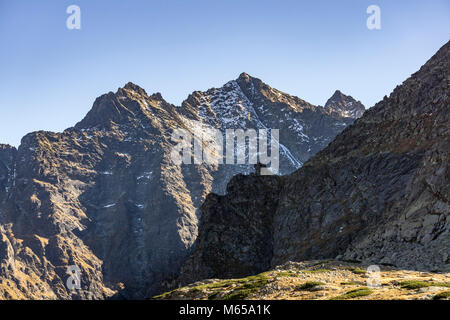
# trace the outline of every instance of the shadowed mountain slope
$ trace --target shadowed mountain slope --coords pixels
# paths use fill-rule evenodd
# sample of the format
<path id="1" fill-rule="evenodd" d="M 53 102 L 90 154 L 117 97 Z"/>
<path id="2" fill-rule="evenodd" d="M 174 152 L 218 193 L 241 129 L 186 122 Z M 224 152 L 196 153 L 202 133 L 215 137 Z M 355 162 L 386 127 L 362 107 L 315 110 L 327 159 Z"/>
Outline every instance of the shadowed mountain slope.
<path id="1" fill-rule="evenodd" d="M 327 258 L 355 260 L 422 270 L 450 271 L 450 175 L 449 169 L 450 151 L 450 42 L 442 47 L 430 60 L 387 97 L 368 110 L 323 150 L 309 160 L 300 169 L 289 175 L 280 177 L 236 176 L 228 183 L 226 196 L 209 195 L 201 209 L 201 217 L 195 249 L 182 269 L 181 283 L 190 283 L 200 279 L 240 277 L 264 271 L 288 261 Z"/>

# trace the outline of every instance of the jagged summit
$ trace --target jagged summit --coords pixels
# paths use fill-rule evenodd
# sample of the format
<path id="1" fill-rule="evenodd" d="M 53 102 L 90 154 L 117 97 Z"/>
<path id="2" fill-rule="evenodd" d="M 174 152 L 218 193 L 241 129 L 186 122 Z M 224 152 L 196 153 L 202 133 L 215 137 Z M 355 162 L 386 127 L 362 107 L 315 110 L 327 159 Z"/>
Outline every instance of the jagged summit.
<path id="1" fill-rule="evenodd" d="M 191 119 L 200 119 L 206 116 L 215 119 L 208 119 L 209 123 L 215 122 L 216 127 L 220 122 L 222 127 L 238 122 L 241 127 L 246 127 L 249 121 L 257 121 L 258 117 L 263 117 L 277 113 L 277 118 L 281 119 L 287 117 L 289 122 L 292 117 L 288 112 L 299 113 L 306 109 L 310 110 L 315 113 L 327 113 L 333 117 L 355 119 L 363 113 L 364 106 L 358 101 L 337 91 L 328 101 L 325 109 L 311 104 L 295 96 L 290 95 L 272 87 L 261 80 L 243 71 L 236 80 L 231 80 L 219 88 L 212 88 L 205 91 L 194 91 L 181 105 L 180 112 Z M 156 92 L 149 96 L 143 88 L 132 82 L 129 82 L 115 92 L 110 92 L 99 97 L 95 101 L 92 108 L 83 120 L 78 123 L 75 128 L 88 128 L 100 125 L 107 125 L 110 121 L 123 123 L 135 119 L 149 116 L 145 110 L 151 110 L 154 106 L 170 109 L 174 106 L 164 100 L 160 92 Z M 304 127 L 294 120 L 292 127 L 302 128 Z M 167 110 L 172 114 L 171 110 Z"/>
<path id="2" fill-rule="evenodd" d="M 272 88 L 270 86 L 265 83 L 260 79 L 256 77 L 254 77 L 245 72 L 242 72 L 235 81 L 241 85 L 241 86 L 244 85 L 244 86 L 251 85 L 256 86 L 257 89 L 264 87 Z"/>
<path id="3" fill-rule="evenodd" d="M 124 87 L 118 88 L 117 93 L 112 92 L 102 95 L 96 99 L 92 107 L 83 120 L 76 124 L 74 128 L 81 129 L 86 129 L 99 126 L 108 126 L 111 121 L 124 124 L 133 122 L 139 119 L 143 119 L 151 117 L 153 108 L 157 107 L 164 110 L 169 111 L 173 106 L 165 101 L 160 92 L 157 92 L 149 96 L 143 88 L 129 81 Z"/>
<path id="4" fill-rule="evenodd" d="M 141 87 L 131 82 L 129 82 L 122 88 L 124 89 L 134 91 L 140 94 L 147 96 L 147 94 L 145 90 Z"/>
<path id="5" fill-rule="evenodd" d="M 346 117 L 357 118 L 361 117 L 365 110 L 364 106 L 361 102 L 356 100 L 352 97 L 348 95 L 343 94 L 340 90 L 336 90 L 332 96 L 328 99 L 324 107 L 332 112 L 336 112 L 342 116 L 342 117 Z"/>
<path id="6" fill-rule="evenodd" d="M 261 81 L 261 80 L 257 78 L 252 76 L 249 74 L 245 72 L 242 72 L 238 77 L 236 80 L 237 81 L 244 81 L 257 80 Z"/>
<path id="7" fill-rule="evenodd" d="M 341 91 L 337 89 L 334 93 L 330 98 L 329 100 L 342 99 L 343 99 L 347 96 L 345 95 L 341 92 Z"/>
<path id="8" fill-rule="evenodd" d="M 132 99 L 135 98 L 141 98 L 145 99 L 147 98 L 151 100 L 163 101 L 166 102 L 161 93 L 160 92 L 156 92 L 150 95 L 148 95 L 144 88 L 132 82 L 128 82 L 123 88 L 119 88 L 116 94 L 125 96 Z"/>
<path id="9" fill-rule="evenodd" d="M 251 76 L 247 73 L 246 72 L 242 72 L 239 76 L 238 78 L 244 78 L 242 79 L 247 78 L 252 78 L 252 76 Z"/>

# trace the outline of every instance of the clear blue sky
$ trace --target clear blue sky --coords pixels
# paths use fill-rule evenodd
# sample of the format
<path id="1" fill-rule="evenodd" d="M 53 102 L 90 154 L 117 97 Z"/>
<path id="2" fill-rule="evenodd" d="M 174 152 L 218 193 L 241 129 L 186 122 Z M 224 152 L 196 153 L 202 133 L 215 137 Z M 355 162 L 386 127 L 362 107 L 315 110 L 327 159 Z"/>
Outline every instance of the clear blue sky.
<path id="1" fill-rule="evenodd" d="M 336 88 L 353 96 L 369 108 L 414 72 L 444 44 L 450 39 L 450 0 L 417 1 L 413 0 L 348 0 L 312 1 L 220 0 L 102 1 L 98 0 L 48 1 L 0 0 L 0 142 L 18 145 L 22 136 L 29 132 L 37 130 L 61 131 L 81 120 L 91 107 L 96 97 L 110 91 L 115 91 L 129 81 L 136 83 L 151 93 L 159 91 L 167 101 L 178 105 L 191 91 L 220 86 L 244 71 L 283 91 L 300 97 L 312 103 L 323 105 Z M 381 30 L 367 30 L 366 25 L 366 8 L 373 3 L 381 7 Z M 66 25 L 66 9 L 71 3 L 81 7 L 81 30 L 67 30 Z"/>

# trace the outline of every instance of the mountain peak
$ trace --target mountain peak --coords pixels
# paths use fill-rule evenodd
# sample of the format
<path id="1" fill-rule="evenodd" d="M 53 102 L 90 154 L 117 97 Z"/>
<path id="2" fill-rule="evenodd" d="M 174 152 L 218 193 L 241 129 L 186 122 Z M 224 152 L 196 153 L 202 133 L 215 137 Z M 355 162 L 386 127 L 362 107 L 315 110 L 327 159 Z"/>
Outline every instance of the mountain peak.
<path id="1" fill-rule="evenodd" d="M 266 85 L 262 80 L 256 77 L 254 77 L 249 74 L 245 72 L 242 72 L 239 76 L 235 81 L 236 81 L 241 84 L 247 83 L 252 83 L 262 85 Z"/>
<path id="2" fill-rule="evenodd" d="M 332 96 L 331 99 L 334 98 L 344 97 L 345 96 L 341 91 L 337 89 Z"/>
<path id="3" fill-rule="evenodd" d="M 336 90 L 332 96 L 328 99 L 324 107 L 331 112 L 336 112 L 343 117 L 357 118 L 361 117 L 365 110 L 364 106 L 361 102 L 356 100 L 352 97 L 348 95 L 343 94 L 340 90 Z"/>
<path id="4" fill-rule="evenodd" d="M 139 86 L 129 81 L 125 86 L 118 89 L 116 93 L 112 92 L 102 95 L 96 99 L 91 109 L 87 114 L 84 119 L 75 125 L 76 128 L 85 128 L 94 127 L 101 124 L 109 123 L 109 121 L 119 122 L 128 121 L 134 118 L 139 114 L 142 114 L 140 104 L 130 103 L 132 101 L 144 101 L 149 98 L 145 90 Z M 152 95 L 152 99 L 162 101 L 162 96 L 159 93 Z"/>
<path id="5" fill-rule="evenodd" d="M 264 82 L 257 78 L 253 77 L 247 73 L 246 72 L 242 72 L 236 80 L 235 80 L 244 91 L 245 92 L 249 89 L 258 88 L 258 90 L 265 86 L 270 87 L 264 83 Z"/>
<path id="6" fill-rule="evenodd" d="M 141 87 L 131 82 L 129 82 L 122 88 L 129 91 L 133 91 L 146 96 L 147 94 L 145 90 Z"/>
<path id="7" fill-rule="evenodd" d="M 248 80 L 252 78 L 254 78 L 248 74 L 249 73 L 243 72 L 239 75 L 238 79 L 243 80 Z"/>

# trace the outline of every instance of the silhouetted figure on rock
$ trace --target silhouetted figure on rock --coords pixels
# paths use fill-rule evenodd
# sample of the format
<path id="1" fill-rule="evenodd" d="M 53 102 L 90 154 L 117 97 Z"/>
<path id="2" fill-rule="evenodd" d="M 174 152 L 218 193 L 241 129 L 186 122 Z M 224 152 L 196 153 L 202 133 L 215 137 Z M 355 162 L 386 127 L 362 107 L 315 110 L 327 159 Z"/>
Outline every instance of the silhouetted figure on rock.
<path id="1" fill-rule="evenodd" d="M 261 174 L 261 168 L 265 168 L 267 167 L 266 165 L 259 162 L 258 163 L 254 165 L 255 173 L 255 175 L 260 176 Z"/>

